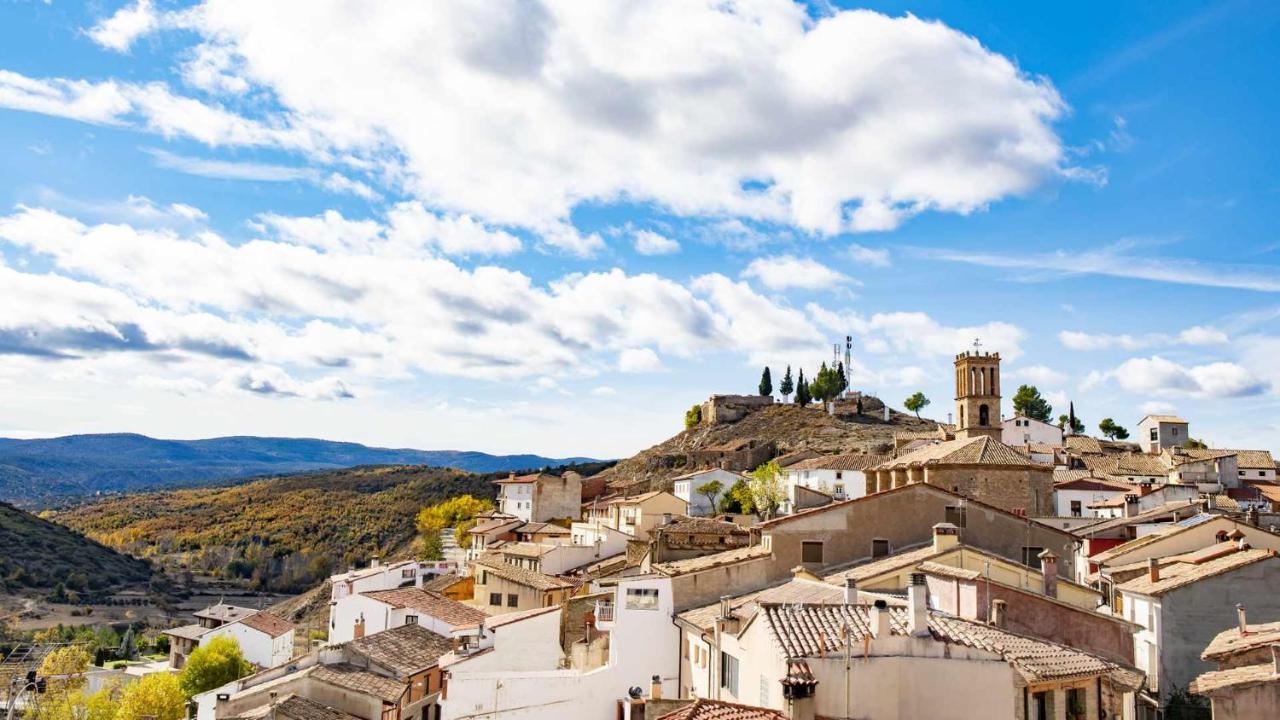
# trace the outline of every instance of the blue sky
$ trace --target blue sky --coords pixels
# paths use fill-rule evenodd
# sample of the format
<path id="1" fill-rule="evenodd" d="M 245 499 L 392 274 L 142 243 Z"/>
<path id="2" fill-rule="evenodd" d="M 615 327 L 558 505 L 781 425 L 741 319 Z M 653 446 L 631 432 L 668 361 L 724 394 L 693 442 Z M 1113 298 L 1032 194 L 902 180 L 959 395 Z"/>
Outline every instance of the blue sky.
<path id="1" fill-rule="evenodd" d="M 131 431 L 176 438 L 239 434 L 315 436 L 394 446 L 624 456 L 673 433 L 686 406 L 712 392 L 750 392 L 763 365 L 815 368 L 846 333 L 855 336 L 855 384 L 894 403 L 922 389 L 940 420 L 951 410 L 950 357 L 977 337 L 1006 357 L 1006 380 L 1037 384 L 1062 411 L 1069 399 L 1091 428 L 1108 415 L 1131 428 L 1144 413 L 1177 411 L 1212 445 L 1279 449 L 1280 309 L 1277 112 L 1280 8 L 1264 2 L 1083 3 L 1028 12 L 1025 3 L 872 3 L 850 7 L 757 0 L 734 3 L 513 3 L 322 6 L 311 3 L 0 3 L 0 374 L 0 436 Z"/>

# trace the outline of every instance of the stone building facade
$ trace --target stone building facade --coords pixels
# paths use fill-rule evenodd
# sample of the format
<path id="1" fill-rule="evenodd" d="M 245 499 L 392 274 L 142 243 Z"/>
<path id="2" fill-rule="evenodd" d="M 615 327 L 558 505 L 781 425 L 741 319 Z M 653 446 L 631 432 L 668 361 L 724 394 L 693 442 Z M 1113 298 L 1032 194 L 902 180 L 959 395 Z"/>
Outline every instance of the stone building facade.
<path id="1" fill-rule="evenodd" d="M 777 454 L 774 441 L 749 438 L 731 441 L 692 451 L 688 454 L 688 463 L 696 468 L 718 468 L 726 470 L 752 470 L 771 459 Z"/>
<path id="2" fill-rule="evenodd" d="M 701 405 L 701 422 L 705 425 L 712 425 L 736 422 L 751 412 L 772 405 L 775 400 L 770 396 L 748 395 L 712 395 Z"/>
<path id="3" fill-rule="evenodd" d="M 999 439 L 1002 434 L 1001 420 L 1000 359 L 999 353 L 983 353 L 966 351 L 955 356 L 956 418 L 956 439 L 963 439 L 984 436 Z"/>

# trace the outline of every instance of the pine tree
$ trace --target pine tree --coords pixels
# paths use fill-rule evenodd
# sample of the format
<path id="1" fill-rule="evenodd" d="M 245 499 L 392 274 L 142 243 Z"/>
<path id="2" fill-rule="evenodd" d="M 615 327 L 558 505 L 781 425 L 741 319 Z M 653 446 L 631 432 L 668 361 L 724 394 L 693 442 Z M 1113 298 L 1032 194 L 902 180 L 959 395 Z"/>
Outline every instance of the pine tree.
<path id="1" fill-rule="evenodd" d="M 804 377 L 802 368 L 798 375 L 798 379 L 796 387 L 796 403 L 803 407 L 807 406 L 811 400 L 810 390 L 807 382 Z"/>
<path id="2" fill-rule="evenodd" d="M 837 369 L 839 377 L 839 392 L 842 393 L 848 389 L 848 379 L 846 369 L 842 360 L 838 365 Z"/>
<path id="3" fill-rule="evenodd" d="M 763 371 L 758 388 L 760 396 L 771 396 L 773 391 L 770 368 L 766 366 Z"/>
<path id="4" fill-rule="evenodd" d="M 784 402 L 788 401 L 790 396 L 795 389 L 790 366 L 788 365 L 780 385 L 779 390 Z"/>

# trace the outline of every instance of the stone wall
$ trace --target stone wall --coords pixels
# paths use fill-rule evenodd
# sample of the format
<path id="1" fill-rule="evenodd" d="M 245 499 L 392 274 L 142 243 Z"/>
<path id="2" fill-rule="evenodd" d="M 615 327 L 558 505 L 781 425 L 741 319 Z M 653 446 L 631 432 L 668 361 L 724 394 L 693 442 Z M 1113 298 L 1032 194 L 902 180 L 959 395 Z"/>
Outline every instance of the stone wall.
<path id="1" fill-rule="evenodd" d="M 1012 512 L 1022 512 L 1031 516 L 1050 516 L 1054 514 L 1053 503 L 1053 477 L 1051 468 L 1008 468 L 973 466 L 939 466 L 925 468 L 924 475 L 925 482 Z"/>
<path id="2" fill-rule="evenodd" d="M 772 396 L 746 395 L 713 395 L 702 404 L 701 417 L 703 425 L 712 425 L 736 422 L 749 413 L 755 410 L 772 405 L 774 401 Z"/>

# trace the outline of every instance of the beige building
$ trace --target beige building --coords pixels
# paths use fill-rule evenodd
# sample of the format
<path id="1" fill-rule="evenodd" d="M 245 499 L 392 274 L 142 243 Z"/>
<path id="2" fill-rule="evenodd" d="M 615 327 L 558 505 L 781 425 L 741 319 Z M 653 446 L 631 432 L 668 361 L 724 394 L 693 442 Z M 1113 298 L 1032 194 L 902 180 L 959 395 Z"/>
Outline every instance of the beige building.
<path id="1" fill-rule="evenodd" d="M 1210 697 L 1214 720 L 1251 720 L 1255 718 L 1280 718 L 1280 621 L 1261 624 L 1247 624 L 1242 609 L 1238 625 L 1218 634 L 1201 655 L 1202 660 L 1217 663 L 1217 669 L 1200 675 L 1190 684 L 1190 692 Z"/>
<path id="2" fill-rule="evenodd" d="M 1147 415 L 1139 422 L 1137 428 L 1136 439 L 1146 453 L 1157 454 L 1166 448 L 1184 446 L 1190 438 L 1188 421 L 1180 417 L 1167 415 Z"/>
<path id="3" fill-rule="evenodd" d="M 1019 514 L 1039 517 L 1054 515 L 1053 467 L 1034 462 L 1022 453 L 992 437 L 984 435 L 929 445 L 869 469 L 865 473 L 868 493 L 879 492 L 915 483 L 934 485 Z"/>
<path id="4" fill-rule="evenodd" d="M 509 564 L 499 557 L 487 553 L 473 562 L 472 575 L 475 579 L 473 603 L 492 614 L 508 613 L 553 606 L 563 604 L 576 590 L 573 584 L 562 579 L 529 569 Z"/>
<path id="5" fill-rule="evenodd" d="M 499 487 L 498 498 L 498 509 L 501 513 L 515 517 L 525 522 L 542 522 L 554 520 L 578 519 L 582 500 L 582 477 L 575 472 L 566 472 L 559 476 L 543 473 L 517 476 L 513 473 L 506 479 L 495 481 Z"/>
<path id="6" fill-rule="evenodd" d="M 652 491 L 640 495 L 614 499 L 608 503 L 608 516 L 604 523 L 609 527 L 632 536 L 637 540 L 646 541 L 651 540 L 651 532 L 658 526 L 670 521 L 673 517 L 687 515 L 689 504 L 669 491 Z"/>

